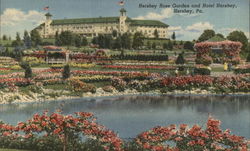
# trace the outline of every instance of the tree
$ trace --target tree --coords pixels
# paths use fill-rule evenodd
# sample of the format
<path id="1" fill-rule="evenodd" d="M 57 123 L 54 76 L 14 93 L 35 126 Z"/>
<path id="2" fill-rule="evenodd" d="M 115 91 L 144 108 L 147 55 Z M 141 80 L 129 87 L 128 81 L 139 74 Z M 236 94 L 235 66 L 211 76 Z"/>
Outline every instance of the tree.
<path id="1" fill-rule="evenodd" d="M 152 49 L 152 46 L 150 41 L 147 41 L 147 47 L 148 49 Z"/>
<path id="2" fill-rule="evenodd" d="M 115 37 L 119 36 L 118 35 L 118 34 L 117 30 L 113 30 L 112 32 L 112 36 Z"/>
<path id="3" fill-rule="evenodd" d="M 223 34 L 219 33 L 217 33 L 216 36 L 217 36 L 224 39 L 225 38 Z"/>
<path id="4" fill-rule="evenodd" d="M 121 37 L 119 36 L 115 39 L 113 47 L 115 49 L 121 49 L 122 48 L 121 44 L 122 42 L 121 41 Z"/>
<path id="5" fill-rule="evenodd" d="M 38 31 L 36 30 L 32 30 L 30 35 L 31 37 L 32 44 L 35 46 L 37 46 L 42 43 L 42 39 Z"/>
<path id="6" fill-rule="evenodd" d="M 174 41 L 176 38 L 175 32 L 174 31 L 171 37 Z"/>
<path id="7" fill-rule="evenodd" d="M 182 45 L 183 45 L 183 41 L 181 40 L 179 44 Z"/>
<path id="8" fill-rule="evenodd" d="M 215 31 L 210 29 L 207 29 L 206 31 L 205 29 L 198 39 L 199 42 L 205 41 L 215 36 Z"/>
<path id="9" fill-rule="evenodd" d="M 152 49 L 156 49 L 156 43 L 154 41 L 152 44 Z"/>
<path id="10" fill-rule="evenodd" d="M 155 38 L 159 38 L 159 34 L 156 28 L 154 31 L 154 36 Z"/>
<path id="11" fill-rule="evenodd" d="M 7 36 L 5 35 L 3 35 L 2 40 L 7 40 Z"/>
<path id="12" fill-rule="evenodd" d="M 82 46 L 87 46 L 88 44 L 87 38 L 86 37 L 82 37 Z"/>
<path id="13" fill-rule="evenodd" d="M 183 56 L 183 53 L 180 53 L 177 58 L 175 62 L 177 64 L 184 64 L 185 62 L 185 60 Z"/>
<path id="14" fill-rule="evenodd" d="M 169 50 L 173 50 L 173 45 L 170 39 L 168 42 L 168 48 Z"/>
<path id="15" fill-rule="evenodd" d="M 68 64 L 64 66 L 62 74 L 63 79 L 68 79 L 70 76 L 70 66 Z"/>
<path id="16" fill-rule="evenodd" d="M 250 53 L 248 53 L 248 55 L 246 59 L 247 62 L 250 62 Z"/>
<path id="17" fill-rule="evenodd" d="M 168 43 L 163 43 L 163 49 L 166 49 L 164 50 L 168 49 Z"/>
<path id="18" fill-rule="evenodd" d="M 248 41 L 248 40 L 245 34 L 243 33 L 245 32 L 239 31 L 234 31 L 230 33 L 229 34 L 227 37 L 228 40 L 241 42 L 242 44 L 242 50 L 245 50 L 245 52 L 247 47 Z"/>
<path id="19" fill-rule="evenodd" d="M 121 47 L 126 49 L 130 49 L 131 47 L 131 43 L 130 34 L 128 33 L 124 33 L 123 35 L 122 33 L 121 40 Z"/>
<path id="20" fill-rule="evenodd" d="M 92 44 L 93 44 L 97 45 L 98 43 L 98 37 L 94 37 L 92 40 Z"/>
<path id="21" fill-rule="evenodd" d="M 31 48 L 32 44 L 31 39 L 28 32 L 25 30 L 24 33 L 24 37 L 23 38 L 24 44 L 27 48 Z"/>
<path id="22" fill-rule="evenodd" d="M 17 31 L 16 36 L 16 40 L 12 42 L 12 46 L 14 47 L 18 47 L 23 45 L 23 44 L 20 37 L 19 33 Z"/>
<path id="23" fill-rule="evenodd" d="M 55 45 L 57 46 L 61 46 L 62 44 L 60 37 L 58 33 L 58 31 L 56 31 L 55 38 Z"/>
<path id="24" fill-rule="evenodd" d="M 29 64 L 30 63 L 24 62 L 23 61 L 20 65 L 25 71 L 25 78 L 31 78 L 32 76 L 32 70 Z"/>
<path id="25" fill-rule="evenodd" d="M 61 32 L 61 34 L 59 36 L 60 39 L 63 46 L 64 45 L 69 46 L 74 44 L 75 40 L 74 42 L 74 34 L 70 31 L 65 31 Z"/>
<path id="26" fill-rule="evenodd" d="M 144 42 L 143 44 L 144 38 L 144 37 L 142 33 L 140 32 L 136 32 L 133 37 L 133 42 L 132 46 L 134 49 L 138 49 L 143 46 Z"/>
<path id="27" fill-rule="evenodd" d="M 184 44 L 184 49 L 193 50 L 194 50 L 194 47 L 193 49 L 194 45 L 192 42 L 188 41 L 187 40 Z"/>
<path id="28" fill-rule="evenodd" d="M 110 49 L 112 46 L 112 41 L 113 43 L 112 39 L 113 40 L 111 35 L 107 35 L 99 34 L 98 37 L 94 38 L 93 37 L 92 43 L 94 44 L 98 44 L 100 48 L 106 48 Z"/>
<path id="29" fill-rule="evenodd" d="M 82 43 L 82 39 L 80 35 L 76 34 L 74 37 L 74 45 L 77 47 L 81 47 Z"/>

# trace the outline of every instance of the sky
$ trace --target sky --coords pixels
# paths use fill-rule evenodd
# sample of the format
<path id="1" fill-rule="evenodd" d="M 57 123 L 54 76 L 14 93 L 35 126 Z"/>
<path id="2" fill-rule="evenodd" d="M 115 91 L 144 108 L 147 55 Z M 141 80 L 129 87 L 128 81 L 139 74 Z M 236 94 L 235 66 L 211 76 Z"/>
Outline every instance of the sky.
<path id="1" fill-rule="evenodd" d="M 29 31 L 33 29 L 43 22 L 45 19 L 44 14 L 48 12 L 42 9 L 49 5 L 49 12 L 53 15 L 52 19 L 76 18 L 101 17 L 119 16 L 119 10 L 124 7 L 127 11 L 127 16 L 134 19 L 140 19 L 159 20 L 169 25 L 169 36 L 175 31 L 177 40 L 190 40 L 197 39 L 202 32 L 206 29 L 212 29 L 217 33 L 222 33 L 225 37 L 231 32 L 235 30 L 243 31 L 249 39 L 249 10 L 250 0 L 124 0 L 125 4 L 124 6 L 117 5 L 120 0 L 0 0 L 0 22 L 1 28 L 0 33 L 1 37 L 4 34 L 14 38 L 17 31 L 22 35 L 25 29 Z M 176 13 L 175 9 L 182 10 L 186 9 L 195 11 L 191 14 L 187 13 Z M 230 7 L 228 8 L 216 7 L 217 3 L 226 5 L 227 3 L 235 8 Z M 214 4 L 215 6 L 211 8 L 202 8 L 202 4 Z M 157 5 L 157 8 L 149 7 L 139 7 L 140 3 L 142 5 Z M 192 4 L 200 4 L 201 8 L 192 8 Z M 169 5 L 169 7 L 159 8 L 160 4 Z M 202 13 L 196 13 L 196 9 L 202 10 Z M 183 7 L 183 5 L 189 5 L 189 7 Z"/>

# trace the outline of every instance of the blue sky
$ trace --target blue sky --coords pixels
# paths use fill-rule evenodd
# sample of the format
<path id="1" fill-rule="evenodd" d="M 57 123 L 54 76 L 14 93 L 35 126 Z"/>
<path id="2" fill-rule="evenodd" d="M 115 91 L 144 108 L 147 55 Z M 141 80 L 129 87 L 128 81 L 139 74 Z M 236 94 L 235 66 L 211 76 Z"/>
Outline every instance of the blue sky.
<path id="1" fill-rule="evenodd" d="M 249 0 L 125 0 L 125 4 L 124 6 L 127 11 L 127 15 L 131 18 L 144 19 L 151 19 L 160 20 L 169 25 L 169 31 L 171 35 L 175 30 L 178 40 L 190 40 L 197 39 L 204 29 L 212 29 L 216 31 L 216 33 L 223 33 L 226 37 L 228 33 L 234 30 L 240 30 L 244 32 L 248 38 L 249 36 Z M 106 16 L 118 16 L 120 7 L 118 4 L 119 0 L 0 0 L 1 4 L 0 6 L 1 20 L 1 35 L 5 34 L 14 37 L 16 32 L 20 32 L 22 34 L 25 29 L 30 30 L 34 28 L 38 25 L 43 22 L 46 11 L 42 9 L 48 5 L 50 8 L 49 12 L 53 15 L 53 19 L 74 18 L 78 18 Z M 183 13 L 179 14 L 172 11 L 175 9 L 171 6 L 175 3 L 176 4 L 189 4 L 189 5 L 203 3 L 210 4 L 216 3 L 227 4 L 235 4 L 238 8 L 201 8 L 204 13 L 195 13 L 191 15 Z M 147 4 L 160 5 L 161 3 L 171 5 L 170 8 L 139 8 L 139 4 Z M 183 7 L 178 9 L 184 9 Z"/>

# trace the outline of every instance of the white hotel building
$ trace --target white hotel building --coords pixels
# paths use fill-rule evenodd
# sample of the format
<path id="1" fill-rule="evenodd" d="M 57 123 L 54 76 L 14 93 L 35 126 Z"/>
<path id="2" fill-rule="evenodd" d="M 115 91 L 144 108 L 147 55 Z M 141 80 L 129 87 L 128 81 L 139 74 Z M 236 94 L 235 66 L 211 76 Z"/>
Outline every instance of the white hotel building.
<path id="1" fill-rule="evenodd" d="M 36 28 L 42 37 L 45 38 L 54 37 L 57 31 L 59 33 L 63 31 L 71 31 L 71 32 L 79 34 L 83 36 L 90 37 L 98 36 L 100 34 L 111 34 L 115 30 L 119 33 L 123 33 L 128 32 L 133 34 L 136 32 L 142 32 L 144 36 L 150 38 L 154 38 L 154 31 L 157 30 L 160 39 L 161 38 L 168 38 L 168 25 L 160 21 L 156 20 L 138 20 L 129 18 L 126 14 L 126 11 L 123 7 L 120 11 L 120 16 L 118 17 L 108 17 L 88 18 L 66 19 L 60 19 L 52 20 L 52 15 L 49 13 L 45 14 L 46 18 L 45 22 Z"/>

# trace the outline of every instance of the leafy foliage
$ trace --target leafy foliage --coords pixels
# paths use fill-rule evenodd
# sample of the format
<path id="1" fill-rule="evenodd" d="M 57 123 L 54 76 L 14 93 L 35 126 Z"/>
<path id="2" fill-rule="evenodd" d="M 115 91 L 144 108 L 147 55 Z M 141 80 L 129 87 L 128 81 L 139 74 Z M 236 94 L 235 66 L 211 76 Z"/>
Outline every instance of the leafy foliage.
<path id="1" fill-rule="evenodd" d="M 247 48 L 248 40 L 245 34 L 243 33 L 245 32 L 239 31 L 234 31 L 230 33 L 229 34 L 227 37 L 228 40 L 240 42 L 242 43 L 242 49 L 245 50 Z"/>
<path id="2" fill-rule="evenodd" d="M 205 29 L 198 39 L 199 42 L 202 42 L 207 40 L 215 36 L 215 31 L 210 29 L 207 29 L 206 31 Z"/>
<path id="3" fill-rule="evenodd" d="M 64 66 L 62 74 L 63 79 L 68 79 L 70 76 L 70 66 L 68 64 Z"/>

